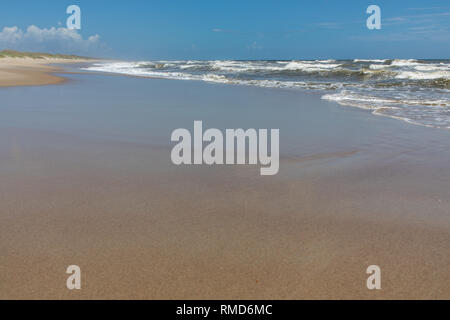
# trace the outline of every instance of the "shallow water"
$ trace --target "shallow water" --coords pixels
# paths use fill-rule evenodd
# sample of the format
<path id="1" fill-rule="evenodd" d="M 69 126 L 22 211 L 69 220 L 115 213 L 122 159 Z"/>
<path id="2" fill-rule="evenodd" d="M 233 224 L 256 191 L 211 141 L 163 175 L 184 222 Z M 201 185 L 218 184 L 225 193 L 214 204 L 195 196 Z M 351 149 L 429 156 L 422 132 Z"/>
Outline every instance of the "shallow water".
<path id="1" fill-rule="evenodd" d="M 205 128 L 280 129 L 281 156 L 306 156 L 311 154 L 362 150 L 378 154 L 384 150 L 393 150 L 399 143 L 404 148 L 439 148 L 440 153 L 450 149 L 450 131 L 411 125 L 384 117 L 378 117 L 358 108 L 342 107 L 335 103 L 320 99 L 321 93 L 307 93 L 287 89 L 265 88 L 208 83 L 193 81 L 182 81 L 85 74 L 66 75 L 71 81 L 63 85 L 40 87 L 23 87 L 0 89 L 0 126 L 17 127 L 80 135 L 95 138 L 163 146 L 170 146 L 170 137 L 173 130 L 179 128 L 192 129 L 194 120 L 202 120 Z M 440 155 L 439 159 L 449 159 Z"/>

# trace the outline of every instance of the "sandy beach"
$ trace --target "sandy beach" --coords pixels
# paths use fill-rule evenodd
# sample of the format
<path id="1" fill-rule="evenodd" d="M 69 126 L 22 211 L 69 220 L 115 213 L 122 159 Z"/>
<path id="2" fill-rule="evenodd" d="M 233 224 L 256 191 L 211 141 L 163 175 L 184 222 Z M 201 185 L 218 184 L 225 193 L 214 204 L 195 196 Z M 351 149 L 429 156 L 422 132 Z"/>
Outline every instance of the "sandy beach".
<path id="1" fill-rule="evenodd" d="M 170 80 L 133 78 L 86 74 L 67 74 L 69 81 L 62 86 L 33 87 L 37 85 L 61 83 L 65 80 L 50 73 L 61 71 L 46 65 L 57 61 L 0 60 L 0 85 L 12 88 L 0 88 L 0 277 L 0 299 L 450 299 L 450 164 L 450 131 L 411 125 L 399 120 L 375 116 L 364 110 L 340 106 L 317 95 L 288 90 Z M 270 178 L 260 176 L 258 166 L 176 167 L 170 161 L 170 133 L 174 128 L 191 126 L 195 119 L 202 119 L 210 127 L 278 127 L 282 133 L 280 174 Z M 79 291 L 66 290 L 66 267 L 73 264 L 82 268 L 83 289 Z M 382 291 L 369 291 L 366 286 L 366 267 L 379 264 L 382 271 Z"/>
<path id="2" fill-rule="evenodd" d="M 64 78 L 53 75 L 53 73 L 60 71 L 63 69 L 50 65 L 61 64 L 66 64 L 86 62 L 88 60 L 75 60 L 52 58 L 42 59 L 20 58 L 10 58 L 0 58 L 0 87 L 27 86 L 53 85 L 62 83 L 66 80 Z"/>

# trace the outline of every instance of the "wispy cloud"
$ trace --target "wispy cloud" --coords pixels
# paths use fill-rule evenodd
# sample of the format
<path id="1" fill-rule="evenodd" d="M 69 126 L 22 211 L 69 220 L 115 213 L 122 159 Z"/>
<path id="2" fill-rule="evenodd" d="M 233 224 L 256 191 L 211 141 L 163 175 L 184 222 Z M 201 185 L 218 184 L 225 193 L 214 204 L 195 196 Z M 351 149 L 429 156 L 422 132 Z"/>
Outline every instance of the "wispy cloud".
<path id="1" fill-rule="evenodd" d="M 443 6 L 439 7 L 421 7 L 411 8 L 407 8 L 407 10 L 417 11 L 432 10 L 443 10 L 450 9 L 450 6 Z"/>
<path id="2" fill-rule="evenodd" d="M 380 34 L 375 34 L 352 36 L 349 37 L 350 40 L 368 41 L 370 42 L 374 41 L 383 42 L 393 42 L 412 41 L 416 42 L 420 40 L 430 41 L 437 42 L 444 42 L 446 43 L 450 41 L 450 27 L 444 27 L 437 25 L 433 26 L 423 27 L 412 27 L 400 32 L 392 32 Z"/>
<path id="3" fill-rule="evenodd" d="M 314 24 L 314 26 L 322 28 L 333 29 L 338 29 L 342 28 L 344 24 L 339 22 L 322 22 Z"/>
<path id="4" fill-rule="evenodd" d="M 431 25 L 435 25 L 439 24 L 445 27 L 449 25 L 450 12 L 441 12 L 437 13 L 430 13 L 411 15 L 407 15 L 392 17 L 388 17 L 383 19 L 382 25 L 392 27 L 404 27 L 415 26 L 419 27 Z"/>
<path id="5" fill-rule="evenodd" d="M 448 19 L 446 18 L 450 16 L 450 12 L 441 12 L 437 13 L 428 13 L 412 15 L 407 15 L 392 17 L 384 18 L 383 20 L 385 21 L 392 22 L 417 23 L 429 21 L 429 19 L 436 19 L 443 18 Z"/>
<path id="6" fill-rule="evenodd" d="M 214 28 L 210 31 L 217 33 L 242 33 L 236 30 L 230 30 L 219 28 Z"/>
<path id="7" fill-rule="evenodd" d="M 393 22 L 401 21 L 405 21 L 409 20 L 405 17 L 394 17 L 390 18 L 386 18 L 383 20 Z"/>
<path id="8" fill-rule="evenodd" d="M 350 27 L 358 24 L 363 25 L 365 25 L 365 19 L 356 19 L 354 20 L 347 20 L 343 22 L 331 21 L 320 22 L 307 25 L 307 26 L 304 27 L 313 28 L 336 29 L 341 29 L 346 27 Z"/>

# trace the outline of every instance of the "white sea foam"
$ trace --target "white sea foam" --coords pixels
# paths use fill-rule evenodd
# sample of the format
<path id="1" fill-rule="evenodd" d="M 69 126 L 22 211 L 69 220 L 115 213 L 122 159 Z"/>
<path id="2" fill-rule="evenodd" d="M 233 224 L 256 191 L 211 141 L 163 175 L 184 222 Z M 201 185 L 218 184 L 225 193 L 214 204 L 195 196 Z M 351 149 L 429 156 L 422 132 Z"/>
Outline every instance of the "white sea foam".
<path id="1" fill-rule="evenodd" d="M 398 79 L 405 79 L 420 80 L 441 79 L 450 79 L 450 72 L 448 71 L 442 71 L 426 72 L 408 71 L 404 71 L 397 74 L 395 78 Z"/>
<path id="2" fill-rule="evenodd" d="M 368 62 L 379 63 L 383 63 L 387 61 L 386 59 L 354 59 L 353 62 Z"/>
<path id="3" fill-rule="evenodd" d="M 426 65 L 420 65 L 414 66 L 414 69 L 420 71 L 444 71 L 450 72 L 450 65 L 442 64 L 428 64 Z"/>
<path id="4" fill-rule="evenodd" d="M 367 92 L 362 92 L 347 90 L 343 90 L 337 93 L 323 95 L 322 99 L 334 101 L 342 105 L 351 106 L 366 109 L 373 110 L 373 114 L 386 116 L 401 120 L 418 125 L 441 128 L 449 128 L 450 124 L 450 118 L 448 115 L 448 109 L 450 106 L 450 95 L 447 95 L 447 100 L 445 97 L 439 98 L 431 98 L 427 96 L 418 96 L 414 98 L 403 93 L 392 92 L 397 94 L 396 96 L 384 97 L 377 96 L 375 91 Z"/>
<path id="5" fill-rule="evenodd" d="M 392 60 L 391 66 L 403 67 L 404 66 L 414 66 L 420 64 L 416 61 L 418 60 L 412 59 L 405 60 L 401 59 L 397 59 L 393 61 Z"/>
<path id="6" fill-rule="evenodd" d="M 393 100 L 385 98 L 382 98 L 374 96 L 360 94 L 347 90 L 342 90 L 341 92 L 333 94 L 327 94 L 321 97 L 326 100 L 335 101 L 342 104 L 347 105 L 359 107 L 367 109 L 376 109 L 381 106 L 385 106 L 393 103 Z"/>
<path id="7" fill-rule="evenodd" d="M 369 67 L 370 69 L 375 70 L 385 69 L 389 67 L 388 65 L 372 64 Z"/>
<path id="8" fill-rule="evenodd" d="M 282 69 L 285 70 L 299 70 L 307 72 L 325 71 L 339 67 L 342 64 L 334 64 L 326 63 L 318 62 L 320 63 L 310 62 L 304 62 L 294 61 L 285 65 Z"/>

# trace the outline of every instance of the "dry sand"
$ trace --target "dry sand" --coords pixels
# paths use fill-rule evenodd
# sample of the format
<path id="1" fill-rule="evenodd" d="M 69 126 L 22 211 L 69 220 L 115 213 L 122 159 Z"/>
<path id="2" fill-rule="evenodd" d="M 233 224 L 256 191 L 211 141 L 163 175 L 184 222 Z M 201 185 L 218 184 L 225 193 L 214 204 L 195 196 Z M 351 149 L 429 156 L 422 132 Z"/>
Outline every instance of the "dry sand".
<path id="1" fill-rule="evenodd" d="M 54 58 L 50 59 L 13 58 L 0 58 L 0 87 L 25 86 L 33 86 L 44 85 L 59 84 L 65 82 L 64 78 L 53 75 L 51 74 L 62 70 L 57 67 L 51 66 L 49 64 L 67 64 L 72 63 L 85 62 L 85 60 L 59 59 Z"/>

